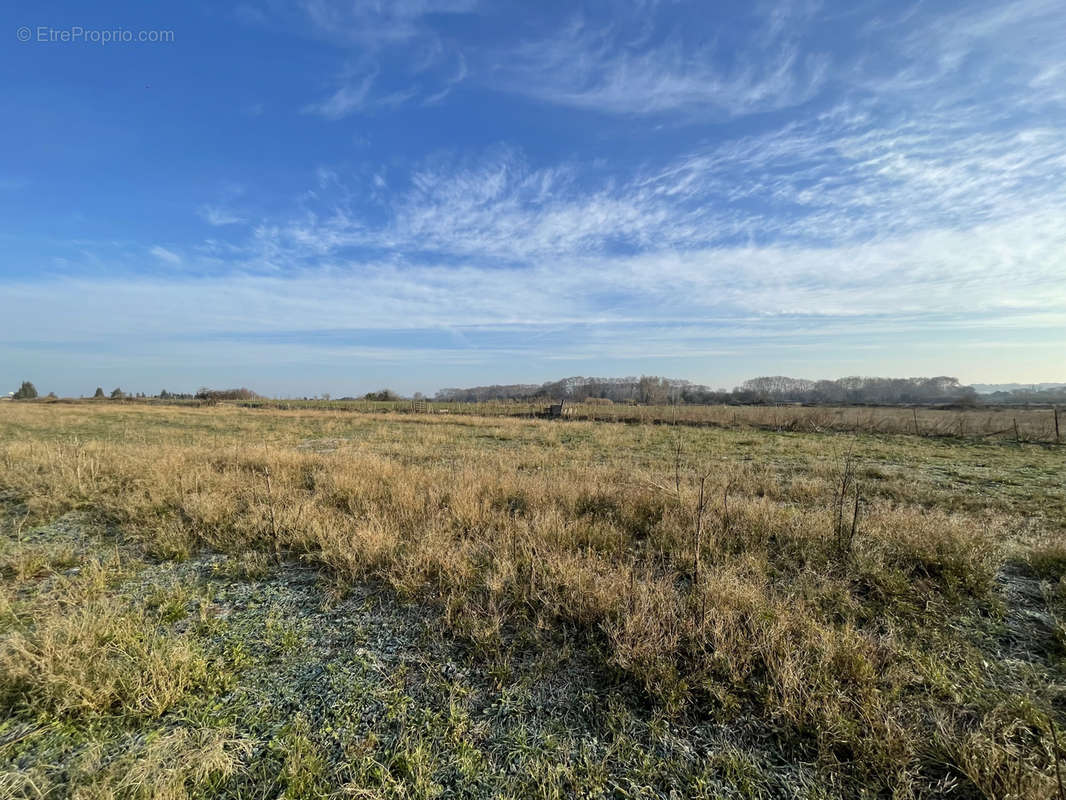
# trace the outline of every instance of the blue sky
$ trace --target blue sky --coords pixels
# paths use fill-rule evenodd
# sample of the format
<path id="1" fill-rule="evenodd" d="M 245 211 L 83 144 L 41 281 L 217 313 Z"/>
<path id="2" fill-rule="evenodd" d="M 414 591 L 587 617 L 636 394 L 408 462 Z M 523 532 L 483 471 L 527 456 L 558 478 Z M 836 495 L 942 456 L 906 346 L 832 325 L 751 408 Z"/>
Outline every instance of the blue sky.
<path id="1" fill-rule="evenodd" d="M 466 0 L 59 3 L 47 1 L 6 8 L 0 91 L 0 377 L 14 388 L 23 377 L 60 394 L 89 394 L 97 385 L 149 392 L 244 384 L 268 394 L 356 393 L 386 385 L 404 391 L 583 375 L 665 374 L 723 387 L 760 373 L 813 377 L 952 374 L 967 382 L 1066 380 L 1066 18 L 1060 0 L 969 2 L 507 3 Z M 105 31 L 134 41 L 102 41 Z"/>

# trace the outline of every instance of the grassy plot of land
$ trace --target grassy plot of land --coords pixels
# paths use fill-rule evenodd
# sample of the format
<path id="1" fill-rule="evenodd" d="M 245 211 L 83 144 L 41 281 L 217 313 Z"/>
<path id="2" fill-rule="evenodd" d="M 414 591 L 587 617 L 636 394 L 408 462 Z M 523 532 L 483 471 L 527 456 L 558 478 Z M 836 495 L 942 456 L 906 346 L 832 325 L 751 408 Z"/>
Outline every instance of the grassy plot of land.
<path id="1" fill-rule="evenodd" d="M 0 797 L 855 797 L 859 796 L 1054 797 L 1062 752 L 1054 743 L 1064 716 L 1066 459 L 1058 447 L 954 439 L 480 418 L 218 408 L 9 404 L 0 409 L 0 490 L 3 494 L 0 628 Z"/>
<path id="2" fill-rule="evenodd" d="M 1066 439 L 1066 413 L 1051 406 L 956 406 L 934 405 L 926 407 L 802 405 L 798 404 L 764 405 L 644 404 L 613 403 L 593 398 L 582 402 L 567 402 L 563 416 L 569 420 L 741 428 L 781 431 L 892 434 L 913 434 L 919 436 L 1010 440 L 1035 443 L 1063 443 Z M 165 405 L 181 408 L 224 406 L 280 411 L 296 410 L 388 414 L 436 414 L 473 417 L 546 418 L 552 399 L 471 402 L 412 400 L 371 400 L 273 399 L 263 397 L 220 401 L 195 399 L 125 398 L 117 402 L 126 405 Z M 109 400 L 56 398 L 42 403 L 106 406 L 114 403 Z"/>

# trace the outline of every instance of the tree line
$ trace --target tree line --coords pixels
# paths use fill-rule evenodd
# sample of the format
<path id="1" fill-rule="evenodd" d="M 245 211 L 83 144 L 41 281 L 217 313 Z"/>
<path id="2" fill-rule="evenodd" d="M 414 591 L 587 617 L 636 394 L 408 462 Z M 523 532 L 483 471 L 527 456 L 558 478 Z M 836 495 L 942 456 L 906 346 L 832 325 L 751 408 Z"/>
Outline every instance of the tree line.
<path id="1" fill-rule="evenodd" d="M 686 404 L 752 404 L 793 403 L 839 405 L 880 405 L 949 404 L 961 405 L 1042 404 L 1066 403 L 1066 386 L 1015 390 L 979 395 L 973 387 L 961 384 L 957 378 L 947 376 L 900 378 L 851 376 L 834 380 L 813 380 L 783 376 L 766 376 L 753 378 L 730 390 L 712 388 L 685 380 L 654 376 L 608 378 L 574 376 L 540 384 L 502 384 L 460 388 L 445 388 L 437 392 L 434 399 L 441 402 L 508 402 L 557 401 L 642 404 L 651 405 Z M 248 388 L 216 389 L 202 387 L 195 394 L 169 392 L 165 389 L 154 397 L 162 400 L 241 401 L 260 400 L 261 396 Z M 92 396 L 96 400 L 118 400 L 149 397 L 143 393 L 128 394 L 118 387 L 108 393 L 98 386 Z M 360 399 L 376 401 L 390 401 L 406 399 L 389 388 L 364 394 Z M 16 400 L 32 400 L 39 396 L 33 382 L 23 381 L 19 389 L 9 395 Z M 422 393 L 414 393 L 414 399 L 422 399 Z M 318 399 L 329 400 L 328 393 Z M 352 396 L 339 400 L 356 400 Z"/>
<path id="2" fill-rule="evenodd" d="M 908 378 L 848 377 L 835 380 L 812 380 L 779 376 L 751 378 L 732 390 L 719 390 L 687 381 L 656 376 L 613 378 L 589 378 L 576 376 L 540 384 L 515 384 L 441 389 L 434 398 L 439 401 L 475 402 L 500 401 L 566 400 L 580 402 L 596 399 L 618 403 L 663 404 L 792 403 L 857 404 L 975 404 L 978 398 L 974 388 L 960 384 L 957 378 L 945 376 Z"/>

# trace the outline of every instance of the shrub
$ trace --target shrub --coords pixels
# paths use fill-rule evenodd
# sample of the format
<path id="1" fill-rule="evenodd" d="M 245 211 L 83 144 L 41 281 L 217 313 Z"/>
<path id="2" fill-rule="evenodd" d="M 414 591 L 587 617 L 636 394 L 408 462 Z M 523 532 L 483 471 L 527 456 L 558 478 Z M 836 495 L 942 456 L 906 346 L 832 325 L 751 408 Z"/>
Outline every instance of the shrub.
<path id="1" fill-rule="evenodd" d="M 385 388 L 375 392 L 368 392 L 364 397 L 365 400 L 372 401 L 394 401 L 400 399 L 399 395 L 390 389 Z"/>
<path id="2" fill-rule="evenodd" d="M 0 644 L 0 706 L 7 710 L 21 706 L 73 717 L 116 711 L 155 718 L 177 704 L 189 691 L 206 687 L 210 682 L 206 661 L 185 638 L 161 632 L 144 611 L 123 607 L 118 601 L 95 590 L 101 567 L 91 563 L 74 581 L 62 581 L 57 596 L 40 599 L 33 609 L 33 626 L 9 632 Z"/>
<path id="3" fill-rule="evenodd" d="M 195 399 L 215 401 L 226 400 L 252 400 L 256 399 L 260 396 L 253 391 L 244 387 L 238 388 L 218 390 L 202 387 L 195 395 Z"/>
<path id="4" fill-rule="evenodd" d="M 24 399 L 34 399 L 38 397 L 38 393 L 32 382 L 28 381 L 24 381 L 19 388 L 13 395 L 13 399 L 19 400 Z"/>

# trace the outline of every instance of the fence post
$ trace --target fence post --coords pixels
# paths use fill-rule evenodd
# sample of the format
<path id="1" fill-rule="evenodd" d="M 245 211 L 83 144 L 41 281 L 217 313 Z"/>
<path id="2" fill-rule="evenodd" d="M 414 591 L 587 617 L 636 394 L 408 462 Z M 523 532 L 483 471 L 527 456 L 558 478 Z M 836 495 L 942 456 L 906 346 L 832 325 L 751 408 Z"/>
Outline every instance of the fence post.
<path id="1" fill-rule="evenodd" d="M 912 407 L 914 426 L 914 431 L 916 436 L 920 436 L 917 414 L 917 409 Z"/>
<path id="2" fill-rule="evenodd" d="M 1020 443 L 1020 436 L 1017 422 L 1016 417 L 1012 418 L 1015 435 L 1016 439 L 1016 443 Z"/>
<path id="3" fill-rule="evenodd" d="M 1057 406 L 1053 407 L 1055 428 L 1055 432 L 1056 444 L 1060 444 L 1059 423 L 1059 415 Z"/>

